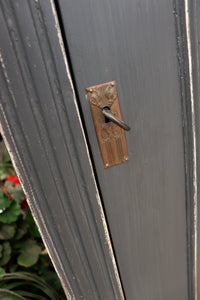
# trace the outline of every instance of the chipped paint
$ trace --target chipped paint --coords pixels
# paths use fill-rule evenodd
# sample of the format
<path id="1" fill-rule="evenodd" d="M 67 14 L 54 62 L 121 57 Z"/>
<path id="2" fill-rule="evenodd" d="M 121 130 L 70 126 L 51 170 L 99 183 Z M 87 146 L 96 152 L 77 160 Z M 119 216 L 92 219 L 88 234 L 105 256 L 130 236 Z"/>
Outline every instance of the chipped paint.
<path id="1" fill-rule="evenodd" d="M 21 185 L 26 195 L 30 192 L 32 200 L 33 200 L 36 211 L 37 211 L 38 217 L 37 216 L 34 212 L 31 202 L 29 202 L 29 198 L 27 196 L 27 201 L 33 215 L 38 228 L 42 236 L 44 237 L 44 235 L 41 233 L 39 224 L 42 223 L 44 227 L 45 231 L 45 237 L 43 240 L 45 246 L 48 251 L 50 257 L 59 277 L 67 297 L 71 300 L 75 299 L 75 297 L 69 283 L 68 279 L 62 266 L 62 264 L 53 244 L 53 242 L 49 234 L 48 235 L 48 231 L 47 227 L 40 210 L 37 204 L 37 200 L 36 200 L 27 174 L 23 164 L 20 156 L 11 130 L 1 103 L 0 104 L 0 109 L 10 137 L 15 150 L 15 152 L 17 157 L 16 161 L 15 156 L 9 145 L 8 141 L 7 143 L 6 135 L 2 126 L 0 122 L 0 131 L 2 135 L 7 149 L 11 158 L 13 164 Z M 18 165 L 15 162 L 18 160 L 23 171 L 28 185 L 28 189 L 27 190 L 24 184 L 23 179 L 19 171 Z M 60 274 L 60 273 L 57 267 L 54 263 L 53 255 L 57 257 L 56 258 L 59 263 L 59 267 L 62 271 L 63 276 L 64 274 L 64 281 Z M 70 290 L 70 294 L 66 287 L 66 285 L 63 281 L 67 282 L 68 286 Z M 51 250 L 52 248 L 54 252 L 52 256 L 51 251 Z M 48 241 L 47 243 L 47 239 L 46 237 L 48 237 Z M 40 223 L 39 221 L 40 218 Z"/>
<path id="2" fill-rule="evenodd" d="M 108 230 L 108 228 L 106 222 L 104 213 L 100 196 L 98 190 L 96 196 L 97 202 L 98 204 L 100 209 L 101 219 L 103 224 L 105 236 L 105 238 L 109 248 L 109 252 L 113 265 L 115 275 L 118 285 L 120 289 L 120 294 L 121 292 L 122 299 L 124 299 L 124 296 L 118 271 L 115 258 L 114 255 L 112 247 L 112 242 L 111 244 L 110 236 Z"/>
<path id="3" fill-rule="evenodd" d="M 49 255 L 51 258 L 53 265 L 53 257 L 52 257 L 50 249 L 54 249 L 54 254 L 59 262 L 59 266 L 62 270 L 63 275 L 65 276 L 65 280 L 68 284 L 72 298 L 71 298 L 69 293 L 64 283 L 63 278 L 59 277 L 61 281 L 66 294 L 69 299 L 75 299 L 75 297 L 69 283 L 68 279 L 62 266 L 62 264 L 56 251 L 53 245 L 53 243 L 47 229 L 46 224 L 43 218 L 34 195 L 29 179 L 27 175 L 20 156 L 11 130 L 5 114 L 2 104 L 0 104 L 0 109 L 2 113 L 9 135 L 11 139 L 16 152 L 17 158 L 24 173 L 28 184 L 30 193 L 31 193 L 34 204 L 40 219 L 45 229 L 46 235 L 51 244 L 51 247 L 49 247 L 47 242 L 43 239 L 46 249 L 48 249 Z M 28 191 L 25 187 L 23 182 L 23 178 L 20 173 L 18 169 L 14 155 L 10 148 L 6 138 L 6 134 L 4 132 L 3 128 L 0 123 L 0 131 L 2 135 L 13 164 L 21 185 L 26 195 L 27 194 L 28 196 Z M 6 80 L 10 94 L 15 105 L 17 107 L 17 103 L 13 92 L 11 87 L 10 82 L 3 58 L 1 51 L 0 54 L 0 62 L 3 70 L 4 76 Z M 34 212 L 32 206 L 27 197 L 27 201 L 28 203 L 40 232 L 40 228 L 38 219 Z M 58 276 L 60 273 L 57 269 L 56 265 L 54 265 L 54 267 L 57 271 Z M 43 236 L 42 233 L 41 236 Z"/>
<path id="4" fill-rule="evenodd" d="M 14 96 L 14 94 L 11 88 L 10 83 L 10 82 L 7 72 L 4 62 L 1 52 L 0 53 L 0 61 L 3 71 L 8 87 L 10 93 L 11 93 L 13 101 L 14 101 L 15 107 L 16 105 L 16 100 Z"/>
<path id="5" fill-rule="evenodd" d="M 194 101 L 194 91 L 193 76 L 192 55 L 191 37 L 190 26 L 190 19 L 189 4 L 189 0 L 185 0 L 185 16 L 186 28 L 187 46 L 188 56 L 189 72 L 190 90 L 191 112 L 192 126 L 192 130 L 193 136 L 192 134 L 193 150 L 193 193 L 194 215 L 193 214 L 194 219 L 194 267 L 193 265 L 194 271 L 194 291 L 195 295 L 194 296 L 194 300 L 197 300 L 198 295 L 197 294 L 197 240 L 197 163 L 196 142 L 196 128 Z"/>
<path id="6" fill-rule="evenodd" d="M 84 140 L 85 145 L 90 166 L 94 184 L 95 185 L 97 202 L 99 206 L 101 218 L 104 230 L 105 238 L 106 241 L 108 246 L 109 252 L 113 265 L 115 275 L 118 285 L 119 288 L 121 292 L 122 299 L 124 299 L 124 297 L 120 279 L 116 263 L 110 238 L 103 209 L 96 181 L 92 164 L 90 157 L 89 149 L 88 146 L 84 130 L 81 119 L 77 101 L 73 84 L 66 55 L 62 37 L 58 20 L 56 11 L 53 0 L 48 0 L 50 1 L 55 22 L 55 26 L 57 33 L 61 50 L 62 52 L 65 65 L 66 71 L 71 87 L 73 94 L 73 98 L 78 118 Z"/>
<path id="7" fill-rule="evenodd" d="M 67 277 L 63 268 L 57 252 L 53 245 L 53 241 L 48 233 L 47 226 L 45 220 L 44 220 L 39 207 L 35 198 L 33 189 L 32 189 L 30 181 L 25 168 L 22 161 L 16 145 L 15 140 L 10 127 L 4 110 L 2 104 L 0 104 L 0 111 L 2 115 L 2 121 L 6 124 L 4 129 L 0 124 L 0 130 L 4 138 L 5 143 L 9 153 L 15 169 L 18 176 L 23 189 L 26 195 L 29 195 L 34 205 L 32 205 L 27 196 L 27 200 L 30 208 L 34 216 L 35 221 L 38 226 L 39 231 L 42 223 L 44 242 L 45 246 L 48 251 L 53 263 L 56 270 L 60 278 L 61 282 L 66 294 L 67 298 L 71 300 L 76 299 L 72 289 Z M 100 212 L 100 216 L 103 224 L 105 241 L 108 246 L 108 252 L 112 262 L 113 267 L 116 280 L 122 295 L 122 299 L 124 299 L 122 288 L 114 255 L 107 226 L 103 209 L 99 193 L 96 182 L 92 164 L 86 139 L 81 119 L 73 85 L 66 56 L 63 42 L 57 17 L 57 15 L 53 1 L 54 0 L 49 0 L 51 4 L 52 12 L 54 17 L 56 30 L 66 69 L 67 76 L 70 83 L 73 94 L 74 103 L 79 121 L 80 126 L 84 140 L 85 145 L 93 179 L 96 191 L 96 197 Z M 17 102 L 13 91 L 11 85 L 10 81 L 5 65 L 2 54 L 0 52 L 0 61 L 5 79 L 7 83 L 8 89 L 14 104 L 17 108 Z M 8 135 L 11 140 L 11 144 L 15 151 L 12 151 L 6 138 Z M 58 266 L 55 266 L 53 256 L 59 264 Z M 24 180 L 27 183 L 24 186 Z M 36 4 L 39 0 L 35 0 Z M 23 171 L 20 173 L 20 169 Z M 62 275 L 60 271 L 60 270 L 62 270 Z M 23 176 L 20 175 L 23 173 Z"/>

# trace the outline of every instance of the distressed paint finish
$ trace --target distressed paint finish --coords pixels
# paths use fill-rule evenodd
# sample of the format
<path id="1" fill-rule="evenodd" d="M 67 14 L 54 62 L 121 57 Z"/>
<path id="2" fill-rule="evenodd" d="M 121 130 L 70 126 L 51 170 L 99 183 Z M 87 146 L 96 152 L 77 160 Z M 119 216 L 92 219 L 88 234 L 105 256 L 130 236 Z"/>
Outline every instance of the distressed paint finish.
<path id="1" fill-rule="evenodd" d="M 200 100 L 199 87 L 200 78 L 199 69 L 199 53 L 200 49 L 199 45 L 200 35 L 200 24 L 199 20 L 200 12 L 200 5 L 196 0 L 192 1 L 185 0 L 184 3 L 178 1 L 174 1 L 174 11 L 176 23 L 177 37 L 177 56 L 179 64 L 179 74 L 181 93 L 182 107 L 184 144 L 185 168 L 186 193 L 187 219 L 187 233 L 188 279 L 188 298 L 194 300 L 200 299 L 200 291 L 199 260 L 200 256 L 199 245 L 200 241 L 199 234 L 199 203 L 200 195 L 199 191 L 200 175 L 200 142 L 199 128 L 200 124 L 199 113 L 199 98 Z"/>
<path id="2" fill-rule="evenodd" d="M 189 86 L 190 102 L 189 100 L 190 108 L 190 126 L 191 152 L 191 156 L 192 162 L 190 168 L 192 172 L 192 187 L 191 185 L 192 192 L 191 205 L 190 203 L 191 209 L 190 224 L 191 230 L 189 238 L 192 240 L 190 252 L 192 253 L 192 260 L 188 262 L 190 263 L 189 268 L 191 279 L 189 280 L 190 296 L 193 300 L 198 300 L 197 287 L 197 246 L 198 248 L 197 241 L 197 161 L 196 128 L 196 118 L 195 114 L 196 102 L 194 90 L 194 76 L 193 63 L 194 61 L 192 55 L 192 43 L 193 45 L 192 39 L 191 30 L 193 30 L 191 24 L 192 20 L 191 19 L 192 16 L 190 10 L 190 0 L 185 0 L 184 4 L 185 8 L 185 20 L 186 36 L 187 58 L 185 57 L 183 58 L 187 59 L 188 65 L 188 76 Z"/>
<path id="3" fill-rule="evenodd" d="M 0 1 L 0 37 L 1 41 L 0 68 L 0 84 L 1 88 L 0 101 L 0 123 L 3 136 L 32 211 L 66 293 L 68 299 L 120 299 L 124 299 L 100 198 L 95 181 L 85 138 L 78 110 L 74 91 L 63 46 L 57 17 L 53 1 L 33 1 L 17 0 L 17 1 Z"/>
<path id="4" fill-rule="evenodd" d="M 200 298 L 199 253 L 199 176 L 200 172 L 199 99 L 200 7 L 196 0 L 152 1 L 151 5 L 146 1 L 89 1 L 56 1 L 59 16 L 63 15 L 63 33 L 66 37 L 64 46 L 53 0 L 43 1 L 18 1 L 0 1 L 1 68 L 0 73 L 0 124 L 8 148 L 44 240 L 69 299 L 124 299 L 104 215 L 79 112 L 79 107 L 83 111 L 90 147 L 93 153 L 97 177 L 101 190 L 127 300 L 137 299 L 144 300 L 196 300 Z M 123 166 L 117 166 L 110 170 L 103 169 L 88 102 L 85 98 L 85 87 L 116 79 L 119 90 L 122 114 L 135 130 L 126 136 L 131 160 Z M 73 84 L 64 50 L 68 51 L 73 74 Z M 78 15 L 79 22 L 74 23 L 74 17 Z M 76 100 L 75 91 L 79 98 L 79 104 Z M 113 180 L 112 195 L 110 189 Z M 187 209 L 185 214 L 185 200 Z"/>
<path id="5" fill-rule="evenodd" d="M 103 1 L 80 0 L 72 1 L 58 0 L 63 26 L 63 33 L 66 37 L 66 48 L 71 59 L 71 67 L 79 101 L 82 111 L 99 183 L 119 269 L 120 275 L 127 300 L 137 299 L 148 300 L 182 300 L 195 299 L 195 277 L 187 271 L 195 267 L 195 258 L 189 259 L 187 243 L 191 239 L 193 248 L 195 247 L 193 222 L 197 215 L 191 211 L 186 211 L 186 205 L 190 204 L 193 209 L 196 202 L 195 179 L 195 149 L 187 153 L 184 134 L 190 137 L 190 151 L 194 147 L 195 133 L 192 128 L 194 121 L 191 110 L 192 104 L 189 75 L 189 65 L 186 63 L 186 71 L 180 74 L 180 62 L 182 67 L 184 61 L 188 62 L 188 52 L 181 53 L 181 61 L 179 61 L 180 49 L 178 49 L 177 22 L 182 21 L 179 25 L 183 32 L 186 28 L 185 9 L 184 2 L 177 1 L 115 0 Z M 115 79 L 120 101 L 120 106 L 123 118 L 134 130 L 126 134 L 129 157 L 128 162 L 106 170 L 101 166 L 101 159 L 89 106 L 85 98 L 85 88 Z M 183 18 L 177 20 L 177 13 L 174 7 L 176 1 L 183 11 Z M 181 36 L 187 48 L 188 43 L 187 36 Z M 193 277 L 192 282 L 193 286 L 188 288 L 189 277 Z M 185 99 L 182 94 L 184 88 L 189 92 Z M 188 129 L 184 133 L 182 125 L 187 122 Z M 188 168 L 189 164 L 191 178 L 188 183 Z M 186 77 L 180 89 L 180 83 L 182 76 Z M 190 195 L 185 191 L 188 187 L 192 188 Z M 183 111 L 183 107 L 187 107 L 187 115 Z M 191 224 L 192 230 L 188 229 Z"/>
<path id="6" fill-rule="evenodd" d="M 185 80 L 189 90 L 187 94 L 188 98 L 186 104 L 191 107 L 188 110 L 190 115 L 185 121 L 188 132 L 187 143 L 187 153 L 189 153 L 191 158 L 187 165 L 187 175 L 189 183 L 188 192 L 191 200 L 188 204 L 188 209 L 190 214 L 188 224 L 190 232 L 189 249 L 190 272 L 191 276 L 190 281 L 191 299 L 200 300 L 200 272 L 199 274 L 200 266 L 200 222 L 200 153 L 200 86 L 199 88 L 200 77 L 200 5 L 199 1 L 194 0 L 194 1 L 185 0 L 186 37 L 187 45 L 184 47 L 188 50 L 186 52 L 188 59 L 188 75 Z"/>

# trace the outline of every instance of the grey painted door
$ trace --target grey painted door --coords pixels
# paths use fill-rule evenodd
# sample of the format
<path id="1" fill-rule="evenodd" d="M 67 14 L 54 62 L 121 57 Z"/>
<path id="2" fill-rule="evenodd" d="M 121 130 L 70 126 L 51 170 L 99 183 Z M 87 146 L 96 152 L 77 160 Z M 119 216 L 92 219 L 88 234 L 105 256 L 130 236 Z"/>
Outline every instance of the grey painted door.
<path id="1" fill-rule="evenodd" d="M 0 129 L 2 133 L 21 184 L 48 251 L 59 276 L 68 300 L 84 299 L 91 300 L 111 299 L 124 300 L 123 294 L 101 201 L 95 180 L 81 121 L 78 110 L 74 90 L 62 41 L 58 19 L 53 1 L 28 1 L 24 0 L 8 1 L 0 1 Z"/>
<path id="2" fill-rule="evenodd" d="M 59 275 L 68 299 L 107 300 L 132 300 L 198 300 L 200 282 L 199 269 L 199 230 L 198 207 L 200 174 L 199 97 L 199 20 L 198 16 L 200 9 L 195 0 L 151 0 L 31 0 L 1 0 L 0 5 L 0 128 L 44 241 Z M 86 92 L 87 87 L 111 81 L 116 80 L 122 117 L 132 128 L 126 135 L 130 161 L 105 170 L 103 166 Z"/>
<path id="3" fill-rule="evenodd" d="M 184 155 L 184 143 L 182 123 L 182 99 L 180 81 L 177 41 L 177 14 L 174 1 L 120 0 L 74 0 L 59 0 L 57 8 L 60 12 L 60 20 L 63 24 L 63 34 L 71 63 L 71 69 L 76 90 L 79 101 L 101 193 L 122 283 L 127 300 L 188 300 L 186 205 Z M 100 84 L 112 80 L 116 81 L 123 119 L 133 128 L 126 135 L 130 160 L 128 162 L 105 170 L 103 166 L 89 105 L 85 89 L 90 86 Z"/>

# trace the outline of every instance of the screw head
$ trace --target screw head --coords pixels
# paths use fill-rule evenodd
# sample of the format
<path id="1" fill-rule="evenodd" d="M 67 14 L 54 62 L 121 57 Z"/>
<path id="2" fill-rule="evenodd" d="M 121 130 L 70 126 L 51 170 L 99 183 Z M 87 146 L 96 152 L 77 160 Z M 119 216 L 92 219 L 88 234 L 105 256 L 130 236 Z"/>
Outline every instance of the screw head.
<path id="1" fill-rule="evenodd" d="M 104 165 L 107 167 L 109 167 L 109 164 L 107 163 Z"/>
<path id="2" fill-rule="evenodd" d="M 90 89 L 89 88 L 89 92 L 92 92 L 94 90 Z"/>
<path id="3" fill-rule="evenodd" d="M 124 161 L 128 161 L 128 157 L 123 158 L 126 160 Z"/>

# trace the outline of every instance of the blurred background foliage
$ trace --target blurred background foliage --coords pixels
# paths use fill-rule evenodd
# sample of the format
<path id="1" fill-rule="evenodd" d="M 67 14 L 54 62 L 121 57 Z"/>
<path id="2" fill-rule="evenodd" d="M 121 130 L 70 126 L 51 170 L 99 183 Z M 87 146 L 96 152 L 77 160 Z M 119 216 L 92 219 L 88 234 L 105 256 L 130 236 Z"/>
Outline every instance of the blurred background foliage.
<path id="1" fill-rule="evenodd" d="M 59 280 L 51 262 L 29 208 L 24 194 L 13 167 L 8 153 L 4 145 L 1 144 L 0 167 L 0 299 L 5 300 L 28 299 L 36 299 L 40 300 L 49 299 L 66 299 Z"/>

